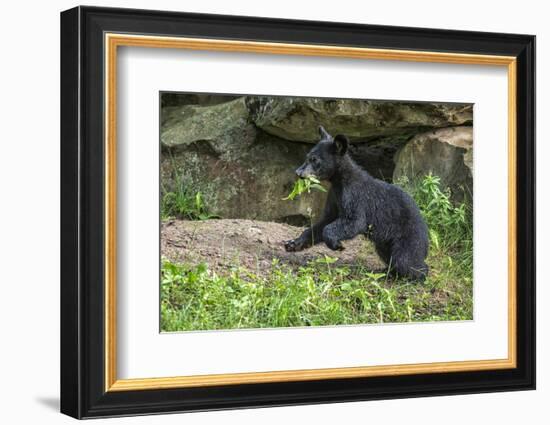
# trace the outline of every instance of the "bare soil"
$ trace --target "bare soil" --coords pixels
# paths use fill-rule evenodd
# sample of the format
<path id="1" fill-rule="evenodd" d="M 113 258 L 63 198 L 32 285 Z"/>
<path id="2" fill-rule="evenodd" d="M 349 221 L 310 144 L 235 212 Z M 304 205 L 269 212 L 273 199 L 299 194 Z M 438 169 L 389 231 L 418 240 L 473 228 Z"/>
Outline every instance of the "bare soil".
<path id="1" fill-rule="evenodd" d="M 238 219 L 213 219 L 204 221 L 171 220 L 163 222 L 161 226 L 161 255 L 173 262 L 182 262 L 196 264 L 202 262 L 207 263 L 212 270 L 223 272 L 236 265 L 243 266 L 260 274 L 267 273 L 271 268 L 272 260 L 277 259 L 281 262 L 297 268 L 317 258 L 322 258 L 326 255 L 337 259 L 336 265 L 362 266 L 374 270 L 381 270 L 385 267 L 374 251 L 372 244 L 361 236 L 344 243 L 345 249 L 341 251 L 331 251 L 323 243 L 301 252 L 285 252 L 284 241 L 295 238 L 302 232 L 302 228 L 280 223 Z"/>

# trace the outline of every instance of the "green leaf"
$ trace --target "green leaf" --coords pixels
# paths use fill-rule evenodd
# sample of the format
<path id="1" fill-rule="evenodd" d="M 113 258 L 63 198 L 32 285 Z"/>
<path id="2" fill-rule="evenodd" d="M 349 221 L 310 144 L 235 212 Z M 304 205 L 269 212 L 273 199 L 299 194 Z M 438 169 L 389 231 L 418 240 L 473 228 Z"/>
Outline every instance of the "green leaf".
<path id="1" fill-rule="evenodd" d="M 327 191 L 322 185 L 318 184 L 314 183 L 316 184 L 312 184 L 311 187 L 312 189 L 316 189 L 323 192 L 327 192 Z"/>
<path id="2" fill-rule="evenodd" d="M 298 196 L 299 196 L 305 192 L 310 193 L 312 189 L 318 190 L 322 192 L 327 192 L 327 190 L 323 187 L 318 179 L 311 176 L 306 178 L 301 178 L 296 181 L 292 190 L 287 197 L 281 199 L 284 200 L 294 200 Z"/>

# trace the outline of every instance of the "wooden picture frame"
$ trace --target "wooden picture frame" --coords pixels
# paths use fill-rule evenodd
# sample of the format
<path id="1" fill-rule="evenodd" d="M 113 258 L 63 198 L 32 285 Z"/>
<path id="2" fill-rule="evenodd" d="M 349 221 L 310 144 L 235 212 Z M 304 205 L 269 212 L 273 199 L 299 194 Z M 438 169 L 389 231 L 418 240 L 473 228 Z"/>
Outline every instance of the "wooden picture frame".
<path id="1" fill-rule="evenodd" d="M 283 405 L 531 389 L 535 386 L 535 180 L 535 40 L 534 36 L 255 18 L 107 8 L 79 7 L 61 13 L 61 208 L 61 412 L 79 418 Z M 508 358 L 492 360 L 301 370 L 135 379 L 117 379 L 116 361 L 116 195 L 117 51 L 120 46 L 206 50 L 423 62 L 496 65 L 508 68 L 509 167 L 508 194 L 509 239 L 508 254 Z"/>

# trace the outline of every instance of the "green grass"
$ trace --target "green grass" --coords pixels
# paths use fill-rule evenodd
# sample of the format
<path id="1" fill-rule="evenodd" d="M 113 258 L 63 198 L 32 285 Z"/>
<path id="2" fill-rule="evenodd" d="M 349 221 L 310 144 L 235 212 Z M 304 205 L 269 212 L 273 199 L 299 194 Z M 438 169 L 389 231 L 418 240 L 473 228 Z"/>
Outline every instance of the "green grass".
<path id="1" fill-rule="evenodd" d="M 429 276 L 424 283 L 414 283 L 388 277 L 385 273 L 375 273 L 360 267 L 336 266 L 330 257 L 320 258 L 297 270 L 274 259 L 269 272 L 259 275 L 236 264 L 232 270 L 222 274 L 210 270 L 206 264 L 195 265 L 175 264 L 163 258 L 161 278 L 161 331 L 176 331 L 251 328 L 339 325 L 398 322 L 469 320 L 473 318 L 473 301 L 472 214 L 467 205 L 452 205 L 448 190 L 440 190 L 440 182 L 436 176 L 428 175 L 422 181 L 411 183 L 404 181 L 399 182 L 414 197 L 421 210 L 430 230 Z"/>
<path id="2" fill-rule="evenodd" d="M 161 195 L 161 219 L 166 220 L 171 218 L 175 218 L 191 220 L 205 220 L 213 218 L 218 218 L 218 216 L 210 213 L 204 202 L 202 193 L 199 191 L 194 193 L 186 188 L 185 186 L 180 186 L 180 190 L 167 192 Z"/>
<path id="3" fill-rule="evenodd" d="M 219 218 L 219 216 L 212 214 L 208 205 L 211 201 L 210 197 L 206 196 L 199 190 L 195 189 L 190 177 L 182 173 L 177 171 L 177 167 L 173 166 L 173 180 L 169 186 L 161 185 L 161 195 L 160 210 L 161 220 L 166 220 L 174 218 L 189 220 L 205 220 L 213 218 Z"/>

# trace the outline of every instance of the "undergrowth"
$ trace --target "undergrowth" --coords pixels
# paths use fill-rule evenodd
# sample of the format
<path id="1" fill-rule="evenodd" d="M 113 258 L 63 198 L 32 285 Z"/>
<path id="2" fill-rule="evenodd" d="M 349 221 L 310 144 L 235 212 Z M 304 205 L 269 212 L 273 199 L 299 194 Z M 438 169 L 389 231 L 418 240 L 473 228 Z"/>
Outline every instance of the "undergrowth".
<path id="1" fill-rule="evenodd" d="M 438 176 L 429 175 L 420 181 L 413 183 L 403 180 L 398 183 L 414 197 L 429 227 L 430 251 L 427 261 L 431 271 L 424 283 L 414 283 L 389 277 L 386 273 L 377 273 L 360 266 L 354 267 L 338 265 L 335 259 L 327 256 L 319 258 L 298 269 L 274 258 L 268 273 L 258 273 L 235 264 L 230 270 L 217 273 L 203 263 L 197 265 L 173 263 L 166 259 L 162 260 L 161 287 L 161 331 L 177 331 L 250 328 L 338 325 L 395 322 L 470 320 L 473 316 L 473 238 L 471 209 L 465 204 L 453 205 L 449 190 L 441 190 Z"/>
<path id="2" fill-rule="evenodd" d="M 197 190 L 190 177 L 179 171 L 175 163 L 174 159 L 171 155 L 167 157 L 172 161 L 173 178 L 169 186 L 164 184 L 161 187 L 160 213 L 162 221 L 174 218 L 189 220 L 205 220 L 220 217 L 212 213 L 209 205 L 212 201 L 211 196 L 205 195 L 201 190 Z"/>

